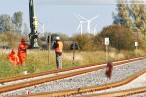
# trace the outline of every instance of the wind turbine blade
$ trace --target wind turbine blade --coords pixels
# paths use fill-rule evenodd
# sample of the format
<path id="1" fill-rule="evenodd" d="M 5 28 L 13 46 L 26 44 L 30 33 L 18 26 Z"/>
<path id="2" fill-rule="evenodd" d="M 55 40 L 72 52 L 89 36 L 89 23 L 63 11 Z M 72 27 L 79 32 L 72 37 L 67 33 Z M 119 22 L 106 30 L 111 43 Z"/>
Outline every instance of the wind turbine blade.
<path id="1" fill-rule="evenodd" d="M 78 21 L 80 22 L 80 21 L 79 17 L 75 14 L 74 14 Z"/>
<path id="2" fill-rule="evenodd" d="M 80 15 L 78 16 L 87 21 L 87 19 Z"/>
<path id="3" fill-rule="evenodd" d="M 38 22 L 42 25 L 42 24 L 39 20 L 38 18 Z"/>
<path id="4" fill-rule="evenodd" d="M 77 29 L 76 32 L 78 31 L 81 25 L 82 24 L 79 24 Z"/>
<path id="5" fill-rule="evenodd" d="M 100 16 L 98 15 L 94 17 L 89 20 L 92 20 L 96 18 Z"/>

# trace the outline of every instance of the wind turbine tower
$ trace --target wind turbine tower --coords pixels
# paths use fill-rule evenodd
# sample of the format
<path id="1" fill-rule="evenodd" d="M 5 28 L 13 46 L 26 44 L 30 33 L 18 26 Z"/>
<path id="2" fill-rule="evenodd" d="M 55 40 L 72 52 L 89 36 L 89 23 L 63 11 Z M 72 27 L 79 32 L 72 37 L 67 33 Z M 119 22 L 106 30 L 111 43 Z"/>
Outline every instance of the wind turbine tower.
<path id="1" fill-rule="evenodd" d="M 45 33 L 45 25 L 43 24 L 41 24 L 41 28 L 42 32 L 41 30 L 42 34 L 41 32 L 42 36 L 46 36 L 44 35 Z"/>
<path id="2" fill-rule="evenodd" d="M 38 20 L 38 21 L 41 25 L 41 33 L 43 37 L 44 35 L 44 30 L 45 32 L 44 28 L 45 30 L 44 25 L 45 27 L 44 23 L 43 23 Z"/>
<path id="3" fill-rule="evenodd" d="M 96 23 L 93 30 L 94 36 L 97 32 L 96 27 L 98 23 L 97 21 Z"/>

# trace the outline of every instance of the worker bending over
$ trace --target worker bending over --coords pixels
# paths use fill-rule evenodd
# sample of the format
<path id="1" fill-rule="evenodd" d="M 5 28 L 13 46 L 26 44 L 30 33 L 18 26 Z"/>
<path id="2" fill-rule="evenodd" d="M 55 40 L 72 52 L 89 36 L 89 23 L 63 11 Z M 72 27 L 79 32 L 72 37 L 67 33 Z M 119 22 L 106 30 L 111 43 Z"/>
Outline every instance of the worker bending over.
<path id="1" fill-rule="evenodd" d="M 20 61 L 19 58 L 15 52 L 14 48 L 8 56 L 8 59 L 10 63 L 16 66 L 16 65 L 20 65 Z"/>

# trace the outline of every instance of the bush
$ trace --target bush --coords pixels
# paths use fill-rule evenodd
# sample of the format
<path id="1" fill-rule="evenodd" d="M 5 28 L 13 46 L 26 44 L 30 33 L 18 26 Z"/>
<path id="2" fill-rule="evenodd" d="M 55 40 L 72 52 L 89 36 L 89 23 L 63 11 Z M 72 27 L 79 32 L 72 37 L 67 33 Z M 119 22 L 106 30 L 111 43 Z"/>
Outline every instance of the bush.
<path id="1" fill-rule="evenodd" d="M 6 33 L 8 40 L 8 46 L 11 48 L 17 48 L 16 40 L 17 42 L 18 40 L 18 39 L 15 35 L 10 33 Z"/>
<path id="2" fill-rule="evenodd" d="M 92 51 L 96 49 L 94 43 L 93 39 L 94 37 L 95 36 L 88 34 L 83 34 L 82 36 L 79 34 L 78 34 L 74 36 L 74 41 L 76 41 L 78 43 L 80 50 L 85 51 Z"/>
<path id="3" fill-rule="evenodd" d="M 124 27 L 117 25 L 110 25 L 112 26 L 105 27 L 100 34 L 96 36 L 96 38 L 99 46 L 99 44 L 105 45 L 104 44 L 104 39 L 105 37 L 109 37 L 110 42 L 110 46 L 111 46 L 119 50 L 134 50 L 135 48 L 134 41 L 134 37 L 131 31 L 130 31 Z"/>
<path id="4" fill-rule="evenodd" d="M 0 39 L 1 45 L 0 46 L 5 46 L 9 48 L 16 48 L 17 46 L 16 40 L 17 41 L 18 41 L 18 37 L 15 35 L 9 32 L 2 34 L 0 34 Z"/>
<path id="5" fill-rule="evenodd" d="M 0 42 L 4 42 L 8 41 L 7 35 L 5 34 L 0 34 Z"/>

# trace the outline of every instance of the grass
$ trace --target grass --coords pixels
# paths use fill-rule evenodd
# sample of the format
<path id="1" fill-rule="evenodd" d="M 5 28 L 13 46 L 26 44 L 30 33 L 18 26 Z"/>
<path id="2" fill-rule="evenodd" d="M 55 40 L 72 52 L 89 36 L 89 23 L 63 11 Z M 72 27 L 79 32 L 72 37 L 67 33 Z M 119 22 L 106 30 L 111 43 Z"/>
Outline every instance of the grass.
<path id="1" fill-rule="evenodd" d="M 50 51 L 50 56 L 47 55 L 49 54 L 47 50 L 27 50 L 27 61 L 25 65 L 23 66 L 17 66 L 17 67 L 10 64 L 9 63 L 7 59 L 7 55 L 12 51 L 10 50 L 0 49 L 0 60 L 1 58 L 0 65 L 0 78 L 4 78 L 6 77 L 22 75 L 23 74 L 22 72 L 26 70 L 29 72 L 27 73 L 34 73 L 46 71 L 50 70 L 54 70 L 56 69 L 56 65 L 55 55 L 54 51 Z M 75 50 L 74 62 L 73 59 L 73 52 L 71 51 L 69 52 L 63 52 L 62 59 L 63 68 L 67 68 L 69 67 L 82 65 L 87 64 L 93 64 L 93 63 L 97 64 L 102 62 L 106 62 L 106 55 L 105 51 L 88 52 L 76 51 Z M 143 50 L 131 51 L 118 51 L 114 49 L 109 52 L 108 56 L 110 60 L 114 60 L 125 59 L 129 58 L 136 57 L 136 51 L 138 56 L 145 56 L 146 54 Z"/>

